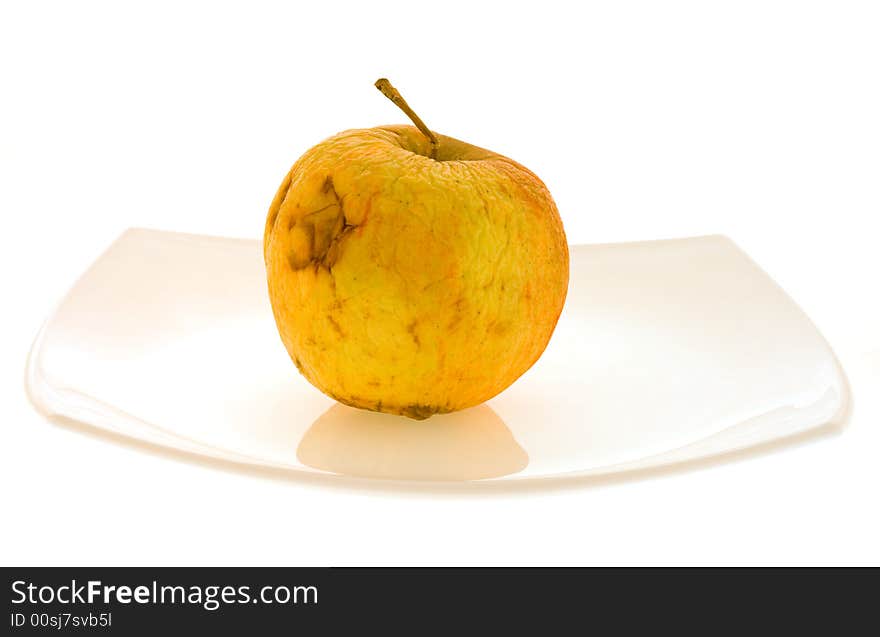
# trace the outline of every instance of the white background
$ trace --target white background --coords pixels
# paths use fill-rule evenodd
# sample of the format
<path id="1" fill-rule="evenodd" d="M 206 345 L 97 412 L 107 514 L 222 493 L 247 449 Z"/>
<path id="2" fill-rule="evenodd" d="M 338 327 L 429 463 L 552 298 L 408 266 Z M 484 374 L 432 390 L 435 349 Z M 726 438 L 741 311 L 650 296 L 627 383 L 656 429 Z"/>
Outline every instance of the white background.
<path id="1" fill-rule="evenodd" d="M 4 307 L 0 316 L 0 471 L 3 511 L 0 558 L 2 564 L 879 564 L 880 550 L 877 488 L 880 483 L 880 283 L 880 12 L 873 2 L 722 2 L 489 3 L 442 1 L 430 5 L 412 2 L 204 3 L 3 2 L 0 12 L 0 197 Z M 404 121 L 401 114 L 371 86 L 379 76 L 388 76 L 433 129 L 509 155 L 539 173 L 556 197 L 571 242 L 606 242 L 723 233 L 734 239 L 794 297 L 834 346 L 853 385 L 856 410 L 843 434 L 751 458 L 639 480 L 490 495 L 361 491 L 233 473 L 115 443 L 48 423 L 32 409 L 23 392 L 23 370 L 29 346 L 41 322 L 72 282 L 125 227 L 137 226 L 259 239 L 269 201 L 288 167 L 305 149 L 338 130 Z"/>

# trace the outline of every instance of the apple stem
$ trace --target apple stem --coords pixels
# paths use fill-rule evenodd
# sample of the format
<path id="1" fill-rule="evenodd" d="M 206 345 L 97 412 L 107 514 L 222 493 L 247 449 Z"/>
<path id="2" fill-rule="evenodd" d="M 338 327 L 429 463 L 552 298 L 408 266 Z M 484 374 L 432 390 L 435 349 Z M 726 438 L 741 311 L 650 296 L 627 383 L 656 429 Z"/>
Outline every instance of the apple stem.
<path id="1" fill-rule="evenodd" d="M 431 147 L 431 158 L 436 159 L 438 143 L 436 135 L 431 131 L 411 108 L 404 99 L 396 88 L 385 78 L 380 78 L 375 82 L 375 86 L 389 99 L 405 113 L 415 125 L 429 140 Z"/>

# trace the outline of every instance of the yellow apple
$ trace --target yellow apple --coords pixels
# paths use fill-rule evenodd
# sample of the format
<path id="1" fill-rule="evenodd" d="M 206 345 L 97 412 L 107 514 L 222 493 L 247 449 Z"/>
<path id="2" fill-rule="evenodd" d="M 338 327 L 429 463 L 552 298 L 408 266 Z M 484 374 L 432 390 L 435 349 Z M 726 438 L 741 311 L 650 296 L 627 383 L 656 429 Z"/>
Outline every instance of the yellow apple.
<path id="1" fill-rule="evenodd" d="M 281 338 L 296 367 L 313 385 L 338 401 L 351 406 L 419 419 L 480 404 L 507 388 L 538 359 L 550 339 L 566 298 L 569 268 L 568 248 L 560 217 L 548 189 L 537 176 L 511 159 L 428 130 L 388 82 L 381 79 L 376 85 L 408 114 L 418 127 L 398 125 L 344 131 L 311 148 L 291 167 L 271 205 L 265 227 L 264 250 L 270 300 Z"/>

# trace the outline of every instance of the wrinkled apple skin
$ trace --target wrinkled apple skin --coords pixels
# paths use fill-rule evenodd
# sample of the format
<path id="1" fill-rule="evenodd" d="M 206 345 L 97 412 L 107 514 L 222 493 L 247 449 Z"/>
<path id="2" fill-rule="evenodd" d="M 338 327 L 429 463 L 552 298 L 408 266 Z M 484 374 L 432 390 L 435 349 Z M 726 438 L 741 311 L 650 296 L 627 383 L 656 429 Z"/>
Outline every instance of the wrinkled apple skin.
<path id="1" fill-rule="evenodd" d="M 569 272 L 569 255 L 563 227 L 553 199 L 541 180 L 518 162 L 439 134 L 436 159 L 430 157 L 429 141 L 413 126 L 385 126 L 341 132 L 307 151 L 289 171 L 270 206 L 263 240 L 270 300 L 281 338 L 296 367 L 317 388 L 346 405 L 420 419 L 476 405 L 506 389 L 538 359 L 549 341 L 565 301 Z"/>

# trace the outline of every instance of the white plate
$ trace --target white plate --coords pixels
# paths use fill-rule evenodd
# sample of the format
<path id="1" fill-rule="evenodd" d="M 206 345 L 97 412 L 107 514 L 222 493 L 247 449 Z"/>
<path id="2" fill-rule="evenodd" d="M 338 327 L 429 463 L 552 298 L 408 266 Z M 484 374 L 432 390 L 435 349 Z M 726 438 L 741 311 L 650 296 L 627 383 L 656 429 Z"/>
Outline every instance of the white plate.
<path id="1" fill-rule="evenodd" d="M 548 349 L 534 367 L 503 393 L 482 406 L 421 421 L 357 410 L 334 403 L 297 374 L 278 337 L 267 296 L 260 242 L 135 229 L 125 232 L 80 279 L 46 323 L 34 344 L 27 370 L 28 391 L 40 410 L 146 442 L 224 460 L 291 471 L 410 481 L 504 481 L 602 474 L 667 465 L 738 450 L 841 422 L 848 405 L 847 385 L 834 355 L 808 318 L 765 273 L 730 241 L 720 236 L 622 244 L 572 246 L 568 302 Z"/>

